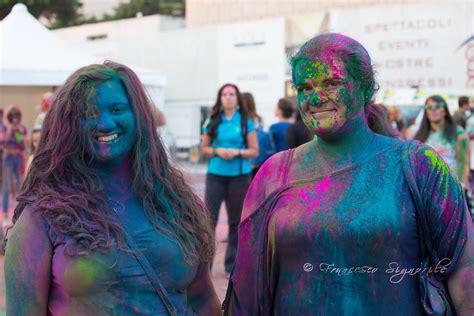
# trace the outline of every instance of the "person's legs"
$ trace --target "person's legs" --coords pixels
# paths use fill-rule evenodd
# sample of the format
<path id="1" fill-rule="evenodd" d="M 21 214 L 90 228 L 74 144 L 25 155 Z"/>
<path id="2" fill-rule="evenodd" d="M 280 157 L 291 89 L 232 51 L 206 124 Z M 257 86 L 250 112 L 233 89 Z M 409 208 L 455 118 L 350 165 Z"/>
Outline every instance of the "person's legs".
<path id="1" fill-rule="evenodd" d="M 0 188 L 4 189 L 3 188 L 3 150 L 0 150 Z"/>
<path id="2" fill-rule="evenodd" d="M 217 225 L 217 223 L 220 207 L 225 197 L 227 184 L 226 177 L 209 174 L 206 175 L 205 194 L 205 203 L 209 210 L 211 217 L 214 230 Z"/>
<path id="3" fill-rule="evenodd" d="M 236 176 L 231 179 L 227 190 L 226 199 L 226 206 L 228 215 L 229 233 L 229 238 L 228 245 L 225 256 L 225 269 L 227 273 L 231 272 L 236 257 L 238 242 L 238 226 L 240 222 L 243 204 L 248 188 L 251 182 L 251 174 Z"/>
<path id="4" fill-rule="evenodd" d="M 2 203 L 4 218 L 6 218 L 7 213 L 8 215 L 9 197 L 10 193 L 12 184 L 13 172 L 13 159 L 10 158 L 12 157 L 7 155 L 4 160 L 3 163 L 3 189 L 2 187 L 3 192 Z"/>
<path id="5" fill-rule="evenodd" d="M 12 179 L 14 176 L 15 180 L 15 190 L 16 190 L 15 194 L 18 195 L 20 191 L 21 187 L 21 182 L 22 184 L 21 177 L 21 173 L 22 159 L 23 159 L 22 155 L 18 155 L 14 157 L 12 174 L 13 172 Z"/>
<path id="6" fill-rule="evenodd" d="M 218 176 L 210 174 L 206 174 L 205 193 L 205 201 L 206 205 L 209 210 L 211 217 L 214 233 L 216 229 L 220 207 L 224 199 L 226 190 L 227 182 L 226 177 Z M 213 261 L 211 261 L 209 266 L 212 271 Z"/>

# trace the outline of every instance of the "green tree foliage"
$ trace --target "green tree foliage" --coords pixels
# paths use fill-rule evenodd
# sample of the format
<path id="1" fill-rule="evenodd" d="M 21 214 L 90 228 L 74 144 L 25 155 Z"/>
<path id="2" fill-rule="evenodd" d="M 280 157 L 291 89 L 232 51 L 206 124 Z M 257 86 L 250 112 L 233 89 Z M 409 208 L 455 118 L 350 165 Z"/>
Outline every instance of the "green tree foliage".
<path id="1" fill-rule="evenodd" d="M 89 23 L 135 17 L 139 11 L 144 15 L 161 14 L 167 15 L 184 16 L 185 0 L 131 0 L 122 3 L 116 7 L 114 15 L 104 15 L 102 19 L 94 17 L 85 19 L 83 15 L 78 12 L 82 5 L 81 0 L 0 0 L 0 20 L 10 13 L 12 7 L 17 3 L 23 3 L 27 6 L 30 13 L 37 18 L 41 16 L 47 18 L 51 23 L 51 28 L 58 28 Z"/>
<path id="2" fill-rule="evenodd" d="M 12 7 L 17 3 L 23 3 L 27 6 L 30 13 L 37 18 L 43 16 L 52 22 L 55 27 L 62 27 L 74 25 L 80 21 L 81 17 L 78 13 L 78 10 L 82 5 L 80 0 L 0 0 L 0 20 L 10 13 Z"/>
<path id="3" fill-rule="evenodd" d="M 123 3 L 118 6 L 115 10 L 115 15 L 108 18 L 113 19 L 119 19 L 126 18 L 135 17 L 138 12 L 140 12 L 144 15 L 160 14 L 184 16 L 184 0 L 131 0 L 127 3 Z"/>

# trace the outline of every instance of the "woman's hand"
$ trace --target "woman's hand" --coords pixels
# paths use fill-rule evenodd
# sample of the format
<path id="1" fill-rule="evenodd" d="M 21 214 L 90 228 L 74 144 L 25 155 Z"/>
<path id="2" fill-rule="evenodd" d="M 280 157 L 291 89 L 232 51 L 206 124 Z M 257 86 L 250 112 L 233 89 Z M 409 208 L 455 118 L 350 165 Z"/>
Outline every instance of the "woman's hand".
<path id="1" fill-rule="evenodd" d="M 234 158 L 239 155 L 239 151 L 238 149 L 228 148 L 216 148 L 215 151 L 216 155 L 226 160 L 230 160 Z"/>

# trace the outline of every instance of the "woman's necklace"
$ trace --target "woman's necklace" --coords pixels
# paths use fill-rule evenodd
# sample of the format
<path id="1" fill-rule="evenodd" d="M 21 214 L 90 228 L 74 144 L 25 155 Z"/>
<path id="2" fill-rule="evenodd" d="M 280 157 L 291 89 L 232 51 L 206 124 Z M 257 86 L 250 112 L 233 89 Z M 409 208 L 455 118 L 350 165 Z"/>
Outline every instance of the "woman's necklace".
<path id="1" fill-rule="evenodd" d="M 132 189 L 132 183 L 130 183 L 127 189 L 118 189 L 114 192 L 118 193 L 119 198 L 117 199 L 113 198 L 106 194 L 109 205 L 116 214 L 123 214 L 125 211 L 125 207 L 126 201 L 128 201 L 133 196 Z"/>
<path id="2" fill-rule="evenodd" d="M 120 200 L 116 200 L 109 197 L 108 198 L 109 204 L 110 204 L 113 210 L 116 214 L 123 214 L 125 210 L 125 208 L 124 201 Z"/>

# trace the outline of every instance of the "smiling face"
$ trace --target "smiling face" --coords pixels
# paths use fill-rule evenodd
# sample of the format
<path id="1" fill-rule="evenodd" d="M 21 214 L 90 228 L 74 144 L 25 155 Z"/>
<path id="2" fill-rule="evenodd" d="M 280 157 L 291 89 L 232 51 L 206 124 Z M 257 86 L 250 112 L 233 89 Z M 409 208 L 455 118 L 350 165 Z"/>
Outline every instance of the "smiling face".
<path id="1" fill-rule="evenodd" d="M 128 99 L 123 84 L 117 79 L 112 79 L 104 82 L 97 87 L 95 97 L 96 113 L 84 121 L 85 130 L 92 143 L 94 150 L 94 158 L 102 162 L 112 162 L 114 163 L 123 161 L 131 151 L 134 145 L 136 137 L 136 125 L 135 120 L 130 103 Z"/>
<path id="2" fill-rule="evenodd" d="M 350 121 L 357 117 L 363 117 L 364 113 L 363 109 L 364 101 L 363 94 L 353 78 L 348 74 L 342 61 L 338 58 L 323 52 L 321 55 L 313 59 L 302 58 L 293 69 L 294 73 L 295 86 L 297 90 L 298 108 L 307 127 L 321 137 L 330 136 L 342 131 L 344 126 Z"/>
<path id="3" fill-rule="evenodd" d="M 237 93 L 236 89 L 232 86 L 226 86 L 222 91 L 220 98 L 221 103 L 224 110 L 233 110 L 236 108 L 238 100 L 237 97 Z"/>
<path id="4" fill-rule="evenodd" d="M 444 104 L 442 102 L 438 102 L 432 99 L 429 99 L 426 103 L 425 107 L 426 115 L 430 123 L 439 123 L 444 121 L 445 119 L 446 113 L 444 108 Z"/>

